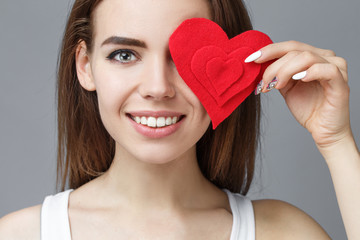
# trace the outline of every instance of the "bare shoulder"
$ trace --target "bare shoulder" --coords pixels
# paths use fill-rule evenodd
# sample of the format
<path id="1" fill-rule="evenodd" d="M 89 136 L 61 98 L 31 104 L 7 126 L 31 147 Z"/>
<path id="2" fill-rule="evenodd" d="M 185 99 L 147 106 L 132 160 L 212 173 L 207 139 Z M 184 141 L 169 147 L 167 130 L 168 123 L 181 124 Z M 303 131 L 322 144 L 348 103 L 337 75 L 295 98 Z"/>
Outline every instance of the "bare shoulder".
<path id="1" fill-rule="evenodd" d="M 40 224 L 41 204 L 36 206 L 31 207 L 11 213 L 5 216 L 0 219 L 0 239 L 15 240 L 40 240 Z"/>
<path id="2" fill-rule="evenodd" d="M 257 200 L 253 202 L 255 216 L 256 232 L 256 239 L 296 239 L 306 239 L 310 240 L 313 239 L 320 240 L 331 239 L 321 226 L 312 218 L 307 214 L 298 208 L 288 203 L 277 200 Z"/>

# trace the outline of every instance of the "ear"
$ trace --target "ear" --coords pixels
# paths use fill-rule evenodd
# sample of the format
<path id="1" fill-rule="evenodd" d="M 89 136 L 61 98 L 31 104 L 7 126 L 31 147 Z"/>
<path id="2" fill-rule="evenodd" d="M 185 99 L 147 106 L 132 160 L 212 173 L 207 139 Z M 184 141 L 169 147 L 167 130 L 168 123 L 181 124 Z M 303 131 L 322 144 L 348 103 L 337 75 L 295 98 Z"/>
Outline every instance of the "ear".
<path id="1" fill-rule="evenodd" d="M 76 63 L 76 67 L 78 79 L 80 83 L 83 88 L 89 91 L 95 91 L 96 89 L 94 80 L 92 74 L 90 62 L 90 57 L 88 56 L 86 44 L 83 40 L 78 45 L 76 50 L 75 57 Z"/>

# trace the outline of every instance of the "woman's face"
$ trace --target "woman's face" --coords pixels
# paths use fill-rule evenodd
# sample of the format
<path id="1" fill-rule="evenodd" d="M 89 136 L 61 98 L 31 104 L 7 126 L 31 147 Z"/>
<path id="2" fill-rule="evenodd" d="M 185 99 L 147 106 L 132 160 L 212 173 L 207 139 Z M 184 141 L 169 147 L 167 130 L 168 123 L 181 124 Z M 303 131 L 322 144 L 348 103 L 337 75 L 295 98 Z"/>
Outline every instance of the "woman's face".
<path id="1" fill-rule="evenodd" d="M 116 142 L 117 153 L 133 156 L 142 161 L 154 163 L 165 163 L 177 158 L 189 152 L 194 153 L 195 145 L 209 126 L 210 118 L 196 96 L 192 92 L 179 75 L 171 58 L 168 45 L 170 36 L 180 23 L 186 19 L 195 17 L 210 18 L 210 10 L 206 0 L 105 0 L 96 7 L 94 14 L 94 40 L 90 60 L 91 77 L 97 92 L 100 112 L 102 120 L 107 130 Z"/>

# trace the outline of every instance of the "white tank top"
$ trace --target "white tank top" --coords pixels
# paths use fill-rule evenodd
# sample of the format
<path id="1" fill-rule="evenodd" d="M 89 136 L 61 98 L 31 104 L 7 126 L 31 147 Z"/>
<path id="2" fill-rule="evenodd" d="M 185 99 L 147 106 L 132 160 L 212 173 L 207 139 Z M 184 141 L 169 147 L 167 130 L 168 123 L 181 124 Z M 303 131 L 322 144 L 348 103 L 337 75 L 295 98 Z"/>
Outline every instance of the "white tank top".
<path id="1" fill-rule="evenodd" d="M 71 235 L 68 212 L 68 207 L 69 195 L 72 190 L 67 190 L 67 191 L 46 197 L 43 203 L 41 213 L 41 240 L 71 240 Z M 230 240 L 255 240 L 255 223 L 253 207 L 250 199 L 237 193 L 233 193 L 226 189 L 222 190 L 227 193 L 233 217 L 233 223 Z"/>

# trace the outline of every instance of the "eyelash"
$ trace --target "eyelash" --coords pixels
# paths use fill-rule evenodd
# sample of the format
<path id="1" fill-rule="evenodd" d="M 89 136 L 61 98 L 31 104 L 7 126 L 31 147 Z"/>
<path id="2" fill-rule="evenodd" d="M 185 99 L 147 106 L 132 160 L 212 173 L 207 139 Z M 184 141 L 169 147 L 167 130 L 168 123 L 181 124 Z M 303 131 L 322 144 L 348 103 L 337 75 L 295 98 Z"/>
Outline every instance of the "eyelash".
<path id="1" fill-rule="evenodd" d="M 128 49 L 119 49 L 111 53 L 107 57 L 108 60 L 117 62 L 121 64 L 129 64 L 131 63 L 139 60 L 139 56 L 138 58 L 137 53 L 132 50 Z M 114 58 L 120 54 L 124 54 L 123 53 L 130 55 L 130 59 L 132 56 L 136 58 L 135 60 L 123 61 L 119 59 L 119 60 Z"/>

